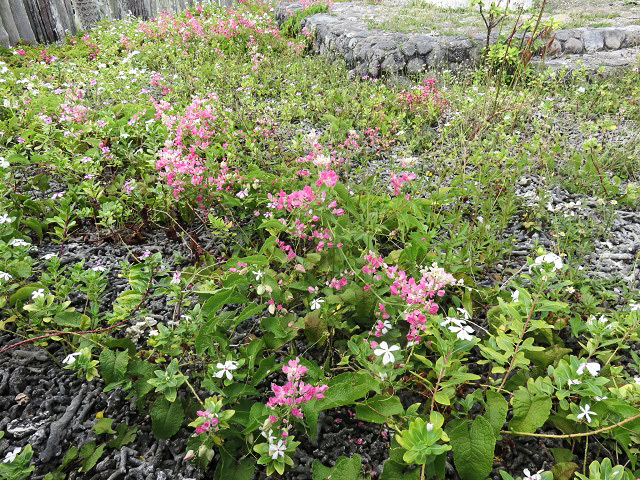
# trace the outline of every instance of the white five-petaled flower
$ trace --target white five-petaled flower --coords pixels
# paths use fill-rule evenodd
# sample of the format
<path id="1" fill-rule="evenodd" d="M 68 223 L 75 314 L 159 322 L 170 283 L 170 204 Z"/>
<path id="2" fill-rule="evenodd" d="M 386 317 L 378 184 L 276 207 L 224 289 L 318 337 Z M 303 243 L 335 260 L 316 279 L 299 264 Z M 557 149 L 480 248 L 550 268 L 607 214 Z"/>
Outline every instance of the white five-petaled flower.
<path id="1" fill-rule="evenodd" d="M 277 460 L 279 456 L 280 457 L 284 457 L 284 456 L 286 449 L 286 445 L 285 445 L 283 440 L 279 440 L 277 444 L 270 443 L 269 447 L 269 451 L 268 452 L 272 459 Z"/>
<path id="2" fill-rule="evenodd" d="M 8 161 L 3 157 L 0 157 L 0 168 L 8 168 L 10 165 Z"/>
<path id="3" fill-rule="evenodd" d="M 22 449 L 22 447 L 17 447 L 12 451 L 7 453 L 4 459 L 3 458 L 3 463 L 10 463 L 14 461 L 17 456 L 18 456 Z"/>
<path id="4" fill-rule="evenodd" d="M 581 381 L 577 379 L 568 379 L 568 386 L 571 387 L 573 385 L 577 385 L 581 383 Z"/>
<path id="5" fill-rule="evenodd" d="M 529 469 L 524 469 L 523 472 L 525 476 L 522 480 L 541 480 L 542 478 L 540 474 L 540 473 L 544 471 L 543 469 L 540 470 L 536 473 L 532 474 Z"/>
<path id="6" fill-rule="evenodd" d="M 39 298 L 44 298 L 45 294 L 44 293 L 44 289 L 39 289 L 33 292 L 32 293 L 32 299 L 35 300 Z"/>
<path id="7" fill-rule="evenodd" d="M 82 352 L 75 352 L 68 355 L 63 359 L 63 363 L 67 365 L 72 364 L 76 361 L 76 357 L 82 354 L 80 353 Z"/>
<path id="8" fill-rule="evenodd" d="M 549 254 L 545 254 L 537 257 L 532 265 L 530 266 L 529 270 L 530 274 L 533 266 L 541 266 L 544 264 L 553 264 L 552 271 L 562 269 L 563 265 L 562 259 L 557 255 L 550 253 Z"/>
<path id="9" fill-rule="evenodd" d="M 221 378 L 225 375 L 229 380 L 233 380 L 233 374 L 230 372 L 238 368 L 238 363 L 231 360 L 227 360 L 224 364 L 220 363 L 217 363 L 216 367 L 219 370 L 215 374 L 216 378 Z"/>
<path id="10" fill-rule="evenodd" d="M 581 419 L 586 418 L 587 423 L 591 423 L 591 415 L 596 415 L 598 414 L 590 410 L 590 406 L 586 403 L 584 407 L 580 406 L 581 413 L 577 415 L 577 420 L 583 420 Z"/>
<path id="11" fill-rule="evenodd" d="M 256 270 L 258 271 L 252 271 L 252 272 L 256 277 L 255 276 L 256 281 L 258 281 L 264 276 L 264 272 L 260 270 Z"/>
<path id="12" fill-rule="evenodd" d="M 585 367 L 593 377 L 597 376 L 601 368 L 601 366 L 596 362 L 584 362 L 582 363 L 581 363 L 577 370 L 577 375 L 581 375 L 584 373 Z"/>
<path id="13" fill-rule="evenodd" d="M 475 330 L 467 325 L 451 325 L 447 328 L 453 333 L 456 333 L 457 338 L 463 340 L 471 341 L 474 337 L 470 334 L 473 334 Z"/>
<path id="14" fill-rule="evenodd" d="M 395 359 L 393 352 L 400 350 L 400 346 L 396 345 L 388 346 L 387 342 L 383 340 L 379 345 L 374 351 L 375 356 L 382 356 L 383 365 L 393 362 Z"/>
<path id="15" fill-rule="evenodd" d="M 315 310 L 320 308 L 322 303 L 324 302 L 324 299 L 322 298 L 316 298 L 312 300 L 310 307 L 311 310 Z"/>
<path id="16" fill-rule="evenodd" d="M 10 281 L 12 278 L 12 277 L 9 273 L 2 271 L 0 271 L 0 280 L 6 281 Z"/>
<path id="17" fill-rule="evenodd" d="M 0 224 L 9 223 L 13 220 L 13 219 L 8 216 L 8 214 L 0 214 Z"/>

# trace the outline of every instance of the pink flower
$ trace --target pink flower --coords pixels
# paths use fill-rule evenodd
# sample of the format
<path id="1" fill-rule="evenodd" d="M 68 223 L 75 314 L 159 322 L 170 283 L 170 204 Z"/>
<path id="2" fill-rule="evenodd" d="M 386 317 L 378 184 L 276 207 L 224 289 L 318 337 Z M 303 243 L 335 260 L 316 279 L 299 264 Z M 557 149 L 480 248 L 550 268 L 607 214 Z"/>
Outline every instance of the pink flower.
<path id="1" fill-rule="evenodd" d="M 323 184 L 329 187 L 334 187 L 338 181 L 338 177 L 335 171 L 329 170 L 330 171 L 320 172 L 319 178 L 316 182 L 316 186 L 322 186 Z"/>

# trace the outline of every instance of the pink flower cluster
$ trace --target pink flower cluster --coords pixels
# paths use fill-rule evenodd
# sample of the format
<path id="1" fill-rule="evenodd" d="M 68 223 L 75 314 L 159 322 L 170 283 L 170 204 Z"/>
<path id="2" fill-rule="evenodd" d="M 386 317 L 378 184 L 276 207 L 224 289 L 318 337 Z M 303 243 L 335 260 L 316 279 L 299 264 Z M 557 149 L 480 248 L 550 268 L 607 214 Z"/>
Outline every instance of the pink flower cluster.
<path id="1" fill-rule="evenodd" d="M 270 398 L 267 403 L 267 407 L 274 408 L 277 406 L 291 406 L 305 403 L 315 398 L 320 399 L 324 398 L 324 394 L 328 388 L 327 384 L 316 387 L 305 383 L 302 380 L 308 369 L 300 363 L 299 357 L 294 360 L 290 360 L 287 365 L 283 365 L 282 370 L 287 376 L 287 381 L 284 386 L 280 386 L 273 383 L 271 386 L 274 396 Z M 302 412 L 298 407 L 293 407 L 291 414 L 298 418 L 302 418 Z"/>
<path id="2" fill-rule="evenodd" d="M 432 78 L 429 78 L 424 81 L 424 86 L 417 86 L 408 92 L 404 91 L 400 92 L 399 97 L 400 101 L 406 104 L 409 109 L 414 113 L 418 113 L 426 107 L 431 105 L 441 111 L 446 107 L 448 103 L 437 89 L 436 84 L 436 79 Z"/>
<path id="3" fill-rule="evenodd" d="M 416 175 L 413 173 L 406 174 L 406 173 L 398 177 L 394 174 L 392 174 L 390 181 L 393 187 L 394 193 L 397 196 L 400 192 L 401 189 L 404 184 L 415 179 Z"/>
<path id="4" fill-rule="evenodd" d="M 219 420 L 216 415 L 207 410 L 203 411 L 199 410 L 197 412 L 197 416 L 206 418 L 205 422 L 194 430 L 198 434 L 205 433 L 213 429 L 217 431 L 217 427 Z"/>
<path id="5" fill-rule="evenodd" d="M 387 276 L 394 281 L 390 287 L 391 294 L 405 300 L 406 304 L 418 307 L 405 314 L 405 319 L 410 325 L 410 330 L 407 338 L 412 344 L 421 341 L 420 333 L 426 329 L 426 313 L 433 315 L 438 312 L 438 306 L 433 299 L 437 296 L 441 297 L 445 295 L 445 286 L 460 284 L 452 275 L 447 273 L 441 268 L 434 264 L 421 270 L 421 278 L 417 280 L 407 275 L 405 271 L 399 270 L 397 266 L 393 267 L 387 267 Z"/>

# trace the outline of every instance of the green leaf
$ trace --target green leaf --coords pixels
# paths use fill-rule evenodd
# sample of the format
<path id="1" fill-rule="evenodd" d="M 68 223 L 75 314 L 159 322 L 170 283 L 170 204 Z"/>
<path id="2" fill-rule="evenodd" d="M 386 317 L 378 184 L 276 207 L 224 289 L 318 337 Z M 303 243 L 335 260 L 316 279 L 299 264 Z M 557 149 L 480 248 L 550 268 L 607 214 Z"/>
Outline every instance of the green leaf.
<path id="1" fill-rule="evenodd" d="M 171 403 L 163 397 L 158 397 L 151 407 L 152 430 L 155 436 L 159 439 L 167 439 L 174 435 L 179 429 L 184 419 L 184 413 L 182 405 L 180 401 L 176 401 Z"/>
<path id="2" fill-rule="evenodd" d="M 450 405 L 450 401 L 449 397 L 446 393 L 442 391 L 437 391 L 434 397 L 436 402 L 442 405 Z"/>
<path id="3" fill-rule="evenodd" d="M 33 292 L 38 289 L 44 287 L 39 284 L 30 284 L 20 288 L 14 293 L 9 297 L 9 301 L 12 306 L 15 306 L 18 301 L 23 301 L 30 298 Z"/>
<path id="4" fill-rule="evenodd" d="M 60 312 L 55 315 L 54 320 L 56 324 L 62 327 L 79 329 L 84 328 L 89 325 L 90 321 L 89 317 L 78 312 Z"/>
<path id="5" fill-rule="evenodd" d="M 514 395 L 512 400 L 513 408 L 513 417 L 508 425 L 511 430 L 519 432 L 532 433 L 546 422 L 549 417 L 552 406 L 552 400 L 546 395 L 541 394 L 533 396 L 525 389 L 521 387 Z"/>
<path id="6" fill-rule="evenodd" d="M 404 409 L 398 397 L 385 394 L 381 395 L 377 395 L 361 403 L 356 403 L 356 417 L 361 420 L 369 422 L 380 423 L 387 423 L 393 421 L 392 417 L 395 415 L 403 415 Z"/>
<path id="7" fill-rule="evenodd" d="M 558 463 L 551 468 L 554 480 L 570 480 L 573 476 L 574 472 L 580 467 L 576 463 L 572 462 L 562 462 Z"/>
<path id="8" fill-rule="evenodd" d="M 496 439 L 494 435 L 492 426 L 484 417 L 477 417 L 473 420 L 461 420 L 452 422 L 447 426 L 447 430 L 453 450 L 455 467 L 462 480 L 484 480 L 491 471 L 493 462 Z M 448 429 L 452 423 L 454 427 Z"/>
<path id="9" fill-rule="evenodd" d="M 129 360 L 129 356 L 127 351 L 116 351 L 109 349 L 104 349 L 100 355 L 100 368 L 101 374 L 107 385 L 123 380 L 126 372 Z"/>
<path id="10" fill-rule="evenodd" d="M 338 458 L 334 467 L 326 467 L 317 460 L 314 460 L 312 467 L 312 480 L 326 480 L 329 478 L 332 480 L 357 480 L 361 478 L 360 473 L 362 464 L 361 457 L 356 454 L 352 458 L 340 457 Z"/>
<path id="11" fill-rule="evenodd" d="M 420 468 L 413 468 L 405 473 L 406 465 L 394 461 L 389 458 L 384 464 L 382 475 L 380 476 L 380 480 L 420 480 Z"/>
<path id="12" fill-rule="evenodd" d="M 108 443 L 109 448 L 119 449 L 123 446 L 132 442 L 135 441 L 136 437 L 137 428 L 136 426 L 130 427 L 123 423 L 116 425 L 115 429 L 117 434 L 116 438 L 112 439 Z"/>
<path id="13" fill-rule="evenodd" d="M 96 434 L 114 434 L 117 432 L 111 428 L 114 420 L 115 419 L 109 418 L 100 418 L 92 428 L 93 432 Z"/>
<path id="14" fill-rule="evenodd" d="M 486 395 L 486 411 L 484 417 L 492 426 L 494 430 L 494 433 L 497 437 L 505 422 L 508 410 L 508 403 L 501 393 L 499 393 L 492 390 L 487 390 Z"/>
<path id="15" fill-rule="evenodd" d="M 327 319 L 322 314 L 320 310 L 316 310 L 307 314 L 304 320 L 305 324 L 304 331 L 306 338 L 313 344 L 318 343 L 318 346 L 323 345 L 328 337 L 328 328 Z"/>
<path id="16" fill-rule="evenodd" d="M 304 412 L 310 428 L 312 437 L 315 437 L 317 429 L 317 421 L 319 412 L 323 410 L 351 404 L 364 397 L 372 390 L 380 394 L 380 383 L 378 379 L 373 377 L 368 373 L 364 371 L 356 372 L 345 372 L 334 377 L 329 381 L 327 390 L 323 399 L 319 400 L 314 399 L 304 404 L 302 408 Z"/>
<path id="17" fill-rule="evenodd" d="M 84 457 L 81 466 L 78 471 L 81 472 L 87 472 L 93 468 L 101 457 L 103 453 L 106 444 L 103 443 L 93 450 L 90 455 Z M 82 448 L 81 453 L 82 455 Z"/>
<path id="18" fill-rule="evenodd" d="M 553 455 L 556 463 L 561 463 L 568 462 L 572 461 L 574 456 L 571 450 L 564 448 L 549 448 Z"/>
<path id="19" fill-rule="evenodd" d="M 206 301 L 202 307 L 202 311 L 203 317 L 207 319 L 199 330 L 195 340 L 196 353 L 199 355 L 203 354 L 212 344 L 212 337 L 219 320 L 215 315 L 221 307 L 229 301 L 233 294 L 233 290 L 224 290 L 217 293 Z"/>
<path id="20" fill-rule="evenodd" d="M 250 456 L 239 461 L 237 461 L 235 457 L 231 455 L 224 449 L 220 449 L 221 456 L 221 460 L 217 465 L 213 476 L 214 480 L 251 480 L 254 474 L 256 462 L 254 458 Z"/>

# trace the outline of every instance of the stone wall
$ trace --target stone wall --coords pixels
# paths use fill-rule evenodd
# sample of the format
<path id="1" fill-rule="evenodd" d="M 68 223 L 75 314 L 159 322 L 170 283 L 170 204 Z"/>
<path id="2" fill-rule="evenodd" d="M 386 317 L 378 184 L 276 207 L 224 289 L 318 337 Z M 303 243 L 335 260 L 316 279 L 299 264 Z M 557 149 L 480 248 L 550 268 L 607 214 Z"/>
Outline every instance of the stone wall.
<path id="1" fill-rule="evenodd" d="M 0 45 L 7 48 L 22 42 L 31 44 L 56 42 L 61 39 L 67 30 L 73 34 L 86 30 L 103 19 L 121 19 L 130 15 L 146 20 L 154 17 L 161 11 L 177 12 L 194 5 L 194 0 L 0 0 Z M 234 0 L 199 0 L 199 3 L 214 3 L 224 6 L 230 6 Z"/>
<path id="2" fill-rule="evenodd" d="M 373 77 L 418 74 L 424 71 L 447 69 L 456 72 L 480 63 L 485 42 L 485 34 L 469 37 L 439 36 L 430 35 L 397 33 L 370 29 L 365 23 L 329 14 L 316 14 L 302 19 L 301 26 L 307 28 L 313 35 L 312 48 L 314 53 L 345 59 L 348 67 L 357 75 Z M 640 26 L 631 25 L 622 27 L 582 28 L 555 31 L 553 41 L 548 53 L 550 58 L 572 55 L 583 55 L 605 52 L 622 51 L 640 45 Z M 294 11 L 302 9 L 300 3 L 280 3 L 276 9 L 276 21 L 281 25 Z M 494 43 L 498 38 L 491 38 Z"/>

